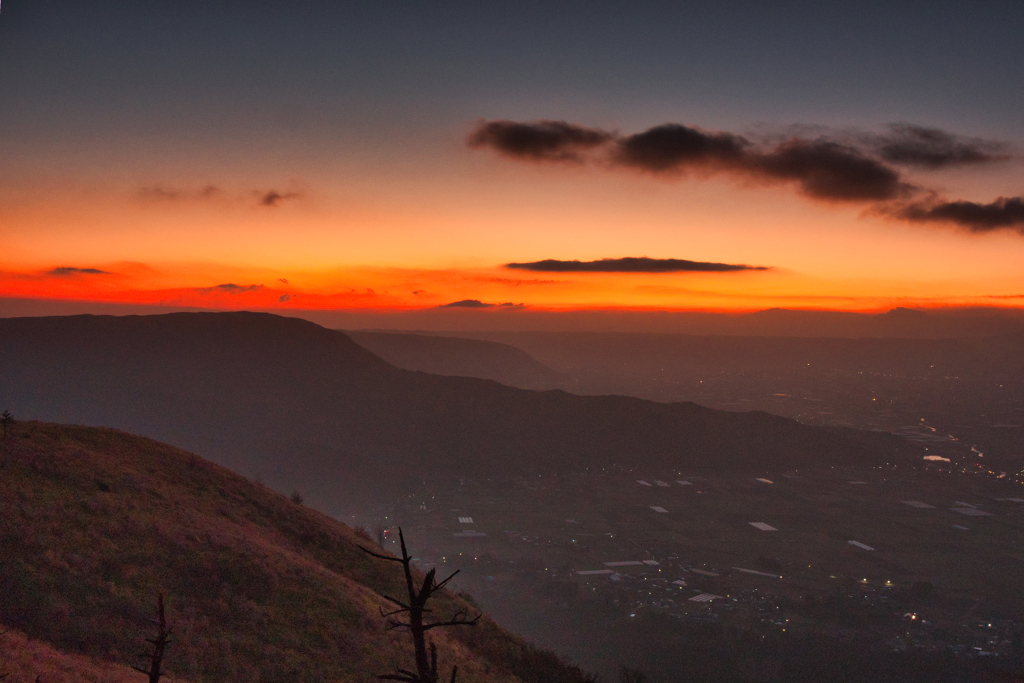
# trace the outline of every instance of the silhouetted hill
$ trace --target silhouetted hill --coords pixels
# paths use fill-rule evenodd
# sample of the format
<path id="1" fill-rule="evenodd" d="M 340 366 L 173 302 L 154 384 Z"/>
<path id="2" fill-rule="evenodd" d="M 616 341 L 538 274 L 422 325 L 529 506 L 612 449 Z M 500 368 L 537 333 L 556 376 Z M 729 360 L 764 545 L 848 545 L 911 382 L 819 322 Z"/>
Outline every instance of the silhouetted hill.
<path id="1" fill-rule="evenodd" d="M 545 389 L 556 385 L 562 378 L 558 373 L 537 361 L 521 349 L 491 341 L 407 333 L 359 331 L 344 332 L 357 343 L 397 367 L 408 370 L 416 370 L 438 375 L 473 377 L 494 380 L 510 386 L 529 389 Z"/>
<path id="2" fill-rule="evenodd" d="M 401 595 L 401 567 L 366 556 L 356 545 L 375 546 L 348 527 L 194 455 L 151 440 L 112 430 L 19 422 L 0 443 L 0 595 L 0 624 L 18 631 L 0 639 L 0 651 L 13 646 L 39 653 L 39 657 L 10 656 L 2 664 L 15 681 L 30 680 L 142 680 L 122 667 L 143 663 L 136 654 L 146 651 L 157 594 L 166 593 L 173 638 L 165 662 L 177 681 L 289 682 L 364 681 L 413 661 L 406 635 L 388 631 L 379 610 L 389 605 L 380 594 Z M 485 617 L 476 627 L 431 631 L 445 668 L 457 663 L 465 680 L 498 683 L 584 683 L 584 674 L 505 632 Z M 476 612 L 464 599 L 443 592 L 433 606 L 439 618 L 461 609 Z M 21 633 L 51 646 L 27 643 Z M 81 677 L 60 676 L 69 668 Z"/>
<path id="3" fill-rule="evenodd" d="M 687 403 L 665 404 L 618 396 L 576 396 L 560 391 L 530 392 L 475 378 L 443 377 L 397 369 L 359 346 L 344 334 L 301 320 L 254 313 L 178 314 L 155 316 L 0 319 L 0 404 L 22 417 L 123 428 L 199 452 L 235 470 L 260 477 L 279 490 L 301 489 L 323 509 L 338 510 L 339 492 L 348 486 L 369 496 L 384 487 L 395 487 L 405 478 L 510 476 L 618 465 L 713 471 L 735 469 L 760 471 L 829 464 L 882 464 L 899 456 L 902 440 L 887 435 L 828 431 L 764 413 L 726 413 Z"/>
<path id="4" fill-rule="evenodd" d="M 572 332 L 465 333 L 517 346 L 565 376 L 561 386 L 577 394 L 617 394 L 665 402 L 690 401 L 725 410 L 760 410 L 795 418 L 806 424 L 860 427 L 873 430 L 905 433 L 908 425 L 939 432 L 939 436 L 963 445 L 960 455 L 977 460 L 971 453 L 983 453 L 987 467 L 1010 472 L 1024 467 L 1021 407 L 1024 403 L 1024 333 L 928 339 L 886 338 L 835 338 Z M 897 309 L 884 315 L 913 322 L 925 315 L 919 311 Z M 958 455 L 947 447 L 942 456 Z"/>

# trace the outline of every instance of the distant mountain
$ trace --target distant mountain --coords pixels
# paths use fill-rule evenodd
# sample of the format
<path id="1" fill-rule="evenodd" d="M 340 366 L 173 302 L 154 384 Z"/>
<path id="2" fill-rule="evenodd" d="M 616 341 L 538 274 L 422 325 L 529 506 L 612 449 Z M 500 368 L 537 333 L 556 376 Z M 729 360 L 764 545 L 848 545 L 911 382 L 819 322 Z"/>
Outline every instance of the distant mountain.
<path id="1" fill-rule="evenodd" d="M 1024 466 L 1024 415 L 1024 333 L 952 338 L 822 338 L 791 336 L 730 336 L 630 333 L 562 332 L 478 332 L 466 334 L 519 347 L 564 376 L 561 387 L 581 395 L 618 394 L 665 402 L 690 401 L 725 410 L 763 410 L 813 424 L 850 426 L 893 432 L 923 422 L 949 440 L 963 444 L 962 455 L 981 451 L 989 468 L 1020 472 Z M 898 308 L 884 315 L 887 320 L 916 322 L 924 313 Z"/>
<path id="2" fill-rule="evenodd" d="M 137 655 L 148 650 L 157 595 L 165 592 L 172 637 L 165 661 L 173 680 L 293 683 L 367 680 L 413 662 L 408 636 L 388 631 L 379 611 L 389 606 L 381 594 L 401 595 L 401 567 L 366 556 L 356 545 L 375 547 L 375 542 L 338 522 L 189 453 L 115 430 L 19 422 L 0 443 L 0 595 L 0 631 L 15 630 L 0 637 L 0 674 L 11 674 L 11 681 L 139 681 L 142 677 L 126 668 L 144 663 Z M 458 664 L 462 680 L 495 683 L 585 683 L 584 674 L 502 630 L 485 617 L 476 627 L 431 630 L 443 669 Z M 477 610 L 463 598 L 443 592 L 433 606 L 438 617 Z"/>
<path id="3" fill-rule="evenodd" d="M 624 309 L 600 309 L 560 311 L 527 308 L 510 310 L 494 308 L 479 309 L 457 307 L 408 310 L 386 313 L 362 310 L 292 311 L 287 314 L 308 319 L 330 328 L 408 331 L 457 337 L 477 336 L 472 332 L 497 333 L 520 331 L 554 332 L 645 333 L 739 336 L 757 336 L 932 339 L 989 336 L 1024 332 L 1024 314 L 1020 309 L 996 307 L 924 309 L 896 308 L 882 313 L 774 308 L 747 313 L 727 313 L 696 311 L 663 311 Z M 26 308 L 7 305 L 0 298 L 0 315 L 26 315 L 16 312 Z M 126 313 L 139 311 L 124 310 L 112 311 L 89 309 L 91 313 Z M 68 311 L 70 304 L 55 310 Z"/>
<path id="4" fill-rule="evenodd" d="M 733 330 L 725 334 L 794 337 L 898 338 L 951 338 L 990 334 L 1020 327 L 1020 321 L 998 316 L 975 316 L 934 314 L 920 310 L 899 307 L 880 314 L 834 311 L 811 311 L 774 308 L 747 314 L 735 320 Z"/>
<path id="5" fill-rule="evenodd" d="M 728 470 L 762 471 L 835 464 L 882 464 L 903 457 L 904 440 L 886 435 L 810 427 L 765 413 L 727 413 L 688 403 L 665 404 L 618 396 L 575 396 L 561 391 L 529 392 L 481 379 L 439 376 L 397 369 L 342 334 L 302 320 L 252 313 L 184 313 L 159 316 L 30 318 L 0 320 L 0 405 L 20 417 L 118 427 L 157 438 L 205 455 L 237 471 L 261 477 L 278 490 L 300 489 L 322 509 L 336 512 L 349 508 L 341 492 L 373 498 L 380 491 L 436 477 L 500 477 L 613 466 L 715 471 Z"/>
<path id="6" fill-rule="evenodd" d="M 528 389 L 543 389 L 555 387 L 564 378 L 558 373 L 542 364 L 520 349 L 501 343 L 490 341 L 409 333 L 361 331 L 344 332 L 357 343 L 393 365 L 402 369 L 421 371 L 437 375 L 474 377 L 494 380 L 506 385 Z"/>
<path id="7" fill-rule="evenodd" d="M 606 376 L 649 377 L 668 372 L 713 375 L 720 372 L 760 374 L 769 373 L 794 373 L 808 367 L 871 373 L 888 373 L 950 375 L 985 378 L 1000 376 L 1008 378 L 1024 375 L 1024 334 L 1007 334 L 989 337 L 941 338 L 936 339 L 752 336 L 571 332 L 453 332 L 471 337 L 498 341 L 523 350 L 567 378 Z M 906 316 L 912 323 L 918 312 L 894 312 L 887 313 L 897 319 Z"/>

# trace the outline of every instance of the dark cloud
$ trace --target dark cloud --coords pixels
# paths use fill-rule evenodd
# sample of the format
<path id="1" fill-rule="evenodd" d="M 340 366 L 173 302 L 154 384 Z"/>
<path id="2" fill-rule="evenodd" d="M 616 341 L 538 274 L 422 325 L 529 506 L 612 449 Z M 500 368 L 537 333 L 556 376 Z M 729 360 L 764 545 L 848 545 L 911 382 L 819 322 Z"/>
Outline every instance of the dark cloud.
<path id="1" fill-rule="evenodd" d="M 500 120 L 481 122 L 468 138 L 467 142 L 470 147 L 476 148 L 487 147 L 514 158 L 538 161 L 583 161 L 583 153 L 603 145 L 613 139 L 613 134 L 599 129 L 580 126 L 562 121 L 543 120 L 527 123 Z"/>
<path id="2" fill-rule="evenodd" d="M 234 294 L 264 290 L 264 285 L 249 285 L 245 286 L 229 283 L 206 288 L 199 288 L 195 291 L 205 294 L 210 293 L 223 293 Z"/>
<path id="3" fill-rule="evenodd" d="M 290 301 L 293 297 L 294 295 L 287 293 L 283 293 L 285 294 L 280 295 L 278 299 L 278 301 L 283 303 L 286 302 Z"/>
<path id="4" fill-rule="evenodd" d="M 258 191 L 256 193 L 259 198 L 258 202 L 260 206 L 269 207 L 275 207 L 279 206 L 281 202 L 294 199 L 302 198 L 303 194 L 296 192 L 287 192 L 281 193 L 274 190 L 271 190 L 266 192 Z"/>
<path id="5" fill-rule="evenodd" d="M 744 170 L 765 180 L 795 181 L 803 194 L 815 199 L 827 201 L 879 201 L 895 199 L 912 193 L 915 188 L 902 180 L 899 172 L 882 162 L 865 155 L 854 147 L 822 139 L 812 141 L 793 139 L 766 153 L 749 154 L 744 159 Z"/>
<path id="6" fill-rule="evenodd" d="M 208 200 L 219 196 L 222 192 L 217 186 L 207 185 L 194 190 L 190 189 L 170 188 L 158 184 L 153 186 L 143 187 L 138 192 L 139 198 L 148 201 L 170 201 L 193 200 Z"/>
<path id="7" fill-rule="evenodd" d="M 905 124 L 892 124 L 888 134 L 876 137 L 871 141 L 879 156 L 890 163 L 934 169 L 952 166 L 980 164 L 1010 159 L 1008 144 L 997 141 L 964 137 L 938 129 Z"/>
<path id="8" fill-rule="evenodd" d="M 541 161 L 598 161 L 613 166 L 662 174 L 695 172 L 706 174 L 723 173 L 767 183 L 794 183 L 803 194 L 821 201 L 887 201 L 907 196 L 914 188 L 902 180 L 900 173 L 886 162 L 854 146 L 825 138 L 807 139 L 796 137 L 771 146 L 756 145 L 745 137 L 727 132 L 715 132 L 673 123 L 656 126 L 640 133 L 624 136 L 560 121 L 527 122 L 493 121 L 481 123 L 468 140 L 470 147 L 488 147 L 513 158 Z"/>
<path id="9" fill-rule="evenodd" d="M 525 308 L 524 304 L 519 304 L 508 302 L 497 304 L 487 303 L 474 299 L 467 299 L 440 305 L 439 308 L 462 308 L 481 309 L 494 308 L 517 309 Z"/>
<path id="10" fill-rule="evenodd" d="M 485 303 L 479 300 L 470 299 L 452 302 L 447 304 L 440 305 L 439 308 L 489 308 L 494 307 L 494 304 Z"/>
<path id="11" fill-rule="evenodd" d="M 141 200 L 151 202 L 167 202 L 212 200 L 224 197 L 224 192 L 218 187 L 212 184 L 195 189 L 186 189 L 170 187 L 158 184 L 141 188 L 137 194 Z M 248 193 L 255 197 L 258 205 L 264 207 L 276 207 L 285 201 L 302 198 L 303 193 L 292 191 L 283 192 L 272 190 L 253 190 Z M 239 198 L 244 200 L 246 195 L 242 194 Z"/>
<path id="12" fill-rule="evenodd" d="M 901 219 L 913 222 L 933 222 L 953 224 L 973 232 L 983 233 L 1004 229 L 1015 229 L 1024 235 L 1024 197 L 1001 197 L 990 203 L 982 203 L 962 200 L 958 201 L 932 200 L 914 203 L 884 210 L 883 212 Z"/>
<path id="13" fill-rule="evenodd" d="M 803 194 L 823 201 L 869 201 L 890 200 L 907 194 L 910 186 L 903 182 L 898 171 L 851 146 L 825 139 L 806 140 L 798 138 L 788 140 L 766 151 L 756 150 L 747 139 L 730 133 L 705 131 L 677 124 L 666 124 L 618 140 L 612 163 L 653 172 L 679 172 L 730 173 L 755 179 L 762 182 L 794 182 Z"/>
<path id="14" fill-rule="evenodd" d="M 821 127 L 789 127 L 784 137 L 759 136 L 755 141 L 736 134 L 668 123 L 628 136 L 560 121 L 515 122 L 493 121 L 480 123 L 467 142 L 472 148 L 488 147 L 513 158 L 537 161 L 576 161 L 665 175 L 724 174 L 743 180 L 772 184 L 791 184 L 798 192 L 814 200 L 829 202 L 858 202 L 870 205 L 873 213 L 911 222 L 953 224 L 978 233 L 1013 228 L 1024 234 L 1024 198 L 1001 198 L 989 204 L 943 199 L 904 178 L 899 166 L 933 169 L 998 162 L 1012 157 L 1008 143 L 962 136 L 939 129 L 903 123 L 891 125 L 884 134 L 853 131 L 833 132 Z M 605 270 L 601 262 L 578 263 L 548 260 L 530 264 L 507 264 L 509 268 L 552 271 L 670 272 L 651 262 L 650 269 L 623 264 L 622 270 Z"/>
<path id="15" fill-rule="evenodd" d="M 513 263 L 505 264 L 506 268 L 545 272 L 589 272 L 644 273 L 699 272 L 729 272 L 755 270 L 768 270 L 768 267 L 706 262 L 700 262 L 678 259 L 656 259 L 645 257 L 626 257 L 622 258 L 608 258 L 592 261 L 570 261 L 550 259 L 526 263 Z"/>
<path id="16" fill-rule="evenodd" d="M 63 266 L 53 268 L 45 273 L 48 275 L 62 277 L 78 275 L 107 275 L 111 274 L 110 272 L 94 268 L 83 268 Z"/>
<path id="17" fill-rule="evenodd" d="M 617 148 L 614 158 L 615 163 L 655 172 L 686 170 L 693 168 L 726 169 L 742 165 L 750 143 L 742 137 L 725 132 L 709 132 L 677 124 L 664 124 L 640 133 L 621 138 L 617 142 Z"/>

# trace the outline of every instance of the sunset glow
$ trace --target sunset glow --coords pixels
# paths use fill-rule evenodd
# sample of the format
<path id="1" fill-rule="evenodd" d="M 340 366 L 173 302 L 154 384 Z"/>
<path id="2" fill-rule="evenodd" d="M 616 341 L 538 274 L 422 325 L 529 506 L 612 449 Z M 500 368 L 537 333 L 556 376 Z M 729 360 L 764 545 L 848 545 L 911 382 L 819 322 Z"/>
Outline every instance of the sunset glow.
<path id="1" fill-rule="evenodd" d="M 774 98 L 713 107 L 710 86 L 696 84 L 670 95 L 635 90 L 621 99 L 582 74 L 580 102 L 565 103 L 555 94 L 562 81 L 542 79 L 522 100 L 494 93 L 485 71 L 506 73 L 516 63 L 513 55 L 487 57 L 484 72 L 465 73 L 466 90 L 453 99 L 444 75 L 460 73 L 459 50 L 437 55 L 423 45 L 371 67 L 395 74 L 387 86 L 335 71 L 341 63 L 363 64 L 359 46 L 339 49 L 318 28 L 324 8 L 288 16 L 297 36 L 283 37 L 271 29 L 280 11 L 262 7 L 231 49 L 215 40 L 217 27 L 234 19 L 233 11 L 203 10 L 205 25 L 176 25 L 160 38 L 169 53 L 137 46 L 147 21 L 164 21 L 161 9 L 129 19 L 80 15 L 45 17 L 17 4 L 0 18 L 0 39 L 5 43 L 0 85 L 7 96 L 0 112 L 5 131 L 0 169 L 0 297 L 222 309 L 299 310 L 427 310 L 468 299 L 516 310 L 618 309 L 752 311 L 771 307 L 879 311 L 894 307 L 1024 306 L 1024 220 L 1019 214 L 1022 132 L 1012 106 L 939 113 L 894 86 L 855 107 L 829 109 L 807 91 L 784 89 Z M 505 264 L 546 260 L 585 261 L 629 257 L 753 265 L 759 271 L 642 273 L 531 272 L 506 268 Z M 94 68 L 73 84 L 43 57 L 46 47 L 71 30 L 54 60 L 84 59 Z M 664 158 L 670 132 L 718 151 Z M 281 73 L 270 68 L 273 54 L 291 55 L 306 38 L 319 47 Z M 357 27 L 403 25 L 412 18 L 365 13 L 346 17 Z M 112 46 L 83 57 L 88 42 L 75 21 L 109 34 Z M 417 88 L 417 49 L 435 70 L 431 93 Z M 137 49 L 152 84 L 118 61 L 119 50 Z M 856 173 L 875 173 L 891 186 L 837 187 Z M 174 53 L 205 74 L 195 82 L 183 81 Z M 914 74 L 943 89 L 942 72 L 922 63 Z M 696 60 L 693 67 L 724 77 L 737 67 Z M 669 42 L 644 48 L 679 60 Z M 847 74 L 851 94 L 871 68 Z M 519 148 L 521 131 L 549 136 Z M 961 218 L 957 211 L 988 212 L 989 219 Z M 624 76 L 637 64 L 605 65 Z M 618 38 L 628 45 L 638 24 Z M 596 38 L 608 27 L 586 28 Z M 561 49 L 541 38 L 542 50 Z"/>

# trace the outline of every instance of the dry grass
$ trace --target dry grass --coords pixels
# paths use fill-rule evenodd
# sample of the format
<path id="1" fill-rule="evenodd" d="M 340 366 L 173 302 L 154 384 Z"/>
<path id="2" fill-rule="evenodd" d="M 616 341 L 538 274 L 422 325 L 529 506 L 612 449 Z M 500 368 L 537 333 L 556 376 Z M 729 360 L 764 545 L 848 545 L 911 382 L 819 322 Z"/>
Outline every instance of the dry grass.
<path id="1" fill-rule="evenodd" d="M 22 633 L 5 628 L 6 633 L 0 637 L 0 673 L 8 673 L 3 683 L 34 683 L 38 676 L 41 683 L 145 683 L 146 678 L 128 667 L 114 663 L 100 661 L 86 656 L 64 653 L 43 642 L 30 639 Z M 174 683 L 174 679 L 167 679 L 169 683 Z"/>
<path id="2" fill-rule="evenodd" d="M 34 640 L 54 646 L 48 652 L 86 655 L 99 671 L 110 661 L 111 672 L 139 662 L 158 593 L 167 594 L 168 617 L 176 625 L 166 664 L 174 676 L 187 681 L 279 682 L 362 681 L 411 661 L 411 649 L 402 635 L 385 633 L 379 613 L 382 592 L 398 594 L 400 574 L 392 565 L 368 557 L 355 546 L 367 542 L 346 526 L 187 452 L 119 431 L 28 422 L 18 424 L 0 447 L 0 544 L 13 550 L 0 556 L 0 620 Z M 443 663 L 458 663 L 468 681 L 577 681 L 583 676 L 487 622 L 475 628 L 437 634 Z M 446 594 L 435 606 L 441 615 L 464 606 L 459 598 Z"/>

